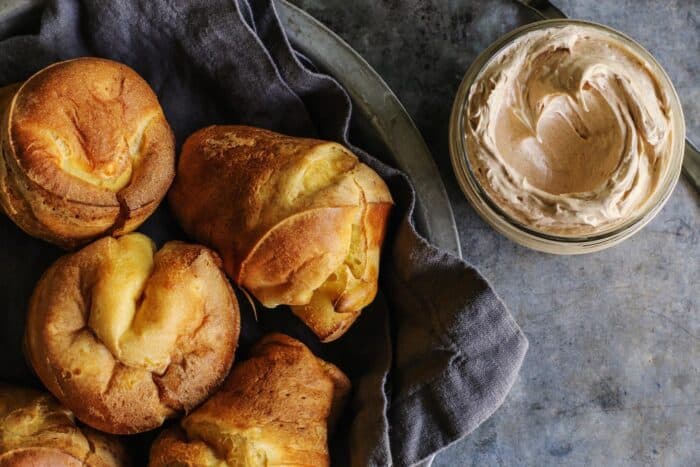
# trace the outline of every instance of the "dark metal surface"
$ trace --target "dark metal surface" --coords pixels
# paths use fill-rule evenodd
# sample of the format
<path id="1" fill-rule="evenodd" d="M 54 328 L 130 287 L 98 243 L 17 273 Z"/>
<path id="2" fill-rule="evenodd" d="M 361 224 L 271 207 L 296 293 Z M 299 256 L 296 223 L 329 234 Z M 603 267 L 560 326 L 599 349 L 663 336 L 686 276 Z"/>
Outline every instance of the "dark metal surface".
<path id="1" fill-rule="evenodd" d="M 688 139 L 686 139 L 686 143 L 683 167 L 683 172 L 694 185 L 697 190 L 700 190 L 700 152 L 696 146 Z"/>
<path id="2" fill-rule="evenodd" d="M 550 19 L 565 18 L 566 16 L 564 13 L 547 0 L 515 0 L 517 1 L 528 8 L 529 8 L 536 13 L 546 19 Z"/>

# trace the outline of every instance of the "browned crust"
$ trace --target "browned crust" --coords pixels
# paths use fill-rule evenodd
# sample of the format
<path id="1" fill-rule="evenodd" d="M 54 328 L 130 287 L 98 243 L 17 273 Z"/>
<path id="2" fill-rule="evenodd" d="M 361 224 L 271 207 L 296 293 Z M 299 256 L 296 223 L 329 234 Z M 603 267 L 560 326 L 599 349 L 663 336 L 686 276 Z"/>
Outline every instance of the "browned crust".
<path id="1" fill-rule="evenodd" d="M 298 316 L 311 328 L 321 341 L 325 343 L 333 341 L 341 337 L 350 327 L 360 315 L 363 308 L 374 300 L 378 290 L 379 262 L 370 262 L 362 275 L 363 288 L 363 294 L 343 294 L 336 300 L 334 313 L 318 313 L 315 309 L 305 310 L 293 309 L 294 313 Z M 388 203 L 373 203 L 367 207 L 362 220 L 365 225 L 365 230 L 367 234 L 367 251 L 380 251 L 386 231 L 386 227 L 392 205 Z"/>
<path id="2" fill-rule="evenodd" d="M 169 194 L 170 206 L 183 229 L 198 241 L 215 248 L 222 256 L 226 272 L 238 284 L 250 292 L 267 307 L 308 304 L 314 290 L 318 289 L 342 263 L 347 254 L 353 225 L 359 217 L 366 239 L 365 249 L 376 249 L 361 278 L 366 289 L 351 296 L 338 297 L 335 316 L 319 316 L 317 310 L 298 314 L 324 342 L 339 338 L 376 294 L 380 250 L 393 200 L 386 185 L 376 173 L 360 162 L 350 151 L 338 144 L 320 140 L 290 137 L 262 129 L 243 126 L 211 126 L 195 132 L 186 141 L 183 147 L 174 184 Z M 336 175 L 325 183 L 306 191 L 296 189 L 312 161 L 321 160 L 321 153 L 339 161 Z"/>
<path id="3" fill-rule="evenodd" d="M 166 418 L 191 409 L 203 401 L 223 380 L 231 366 L 237 344 L 240 327 L 238 304 L 233 291 L 221 268 L 221 262 L 215 252 L 201 246 L 170 241 L 167 255 L 156 255 L 155 273 L 170 275 L 173 289 L 178 287 L 179 275 L 193 274 L 204 279 L 206 285 L 203 318 L 197 328 L 180 334 L 171 354 L 171 362 L 163 374 L 153 373 L 147 369 L 127 366 L 112 354 L 88 325 L 90 310 L 90 291 L 95 271 L 114 238 L 107 237 L 91 244 L 75 253 L 62 257 L 47 270 L 38 283 L 30 301 L 25 338 L 27 358 L 46 387 L 83 422 L 97 429 L 111 433 L 126 434 L 146 431 L 160 426 Z"/>
<path id="4" fill-rule="evenodd" d="M 6 88 L 1 94 L 2 124 L 0 131 L 0 206 L 17 225 L 29 234 L 66 248 L 74 248 L 108 232 L 119 234 L 134 230 L 154 211 L 166 193 L 174 176 L 174 137 L 155 94 L 147 83 L 129 67 L 109 60 L 94 58 L 80 58 L 54 64 L 40 71 L 21 84 Z M 59 147 L 65 148 L 65 153 L 75 155 L 93 176 L 114 176 L 132 171 L 126 186 L 115 191 L 77 177 L 61 167 Z M 131 156 L 130 142 L 140 143 L 135 156 Z M 132 157 L 139 157 L 138 162 L 130 162 Z"/>
<path id="5" fill-rule="evenodd" d="M 245 289 L 256 291 L 256 297 L 264 303 L 273 302 L 291 305 L 300 305 L 308 302 L 304 298 L 304 292 L 317 288 L 325 278 L 319 271 L 327 271 L 326 276 L 334 270 L 335 258 L 346 255 L 344 243 L 339 242 L 338 238 L 349 237 L 353 219 L 356 215 L 357 207 L 352 206 L 314 209 L 290 216 L 266 232 L 242 262 L 236 279 Z"/>
<path id="6" fill-rule="evenodd" d="M 3 453 L 0 457 L 0 467 L 54 467 L 58 466 L 65 467 L 84 467 L 85 464 L 80 460 L 69 454 L 59 449 L 42 447 L 33 447 L 29 448 L 22 448 Z"/>
<path id="7" fill-rule="evenodd" d="M 220 390 L 199 408 L 182 420 L 180 425 L 162 433 L 152 446 L 149 465 L 153 467 L 179 465 L 193 466 L 206 465 L 213 459 L 233 461 L 240 459 L 226 451 L 233 441 L 226 438 L 240 436 L 247 439 L 249 452 L 262 452 L 267 465 L 327 466 L 330 462 L 327 443 L 328 424 L 335 420 L 342 409 L 350 390 L 350 381 L 337 367 L 314 356 L 304 344 L 284 334 L 270 334 L 263 337 L 252 349 L 250 359 L 236 365 Z"/>
<path id="8" fill-rule="evenodd" d="M 54 466 L 107 467 L 122 467 L 130 464 L 126 451 L 118 439 L 94 431 L 87 427 L 79 427 L 74 422 L 72 413 L 63 407 L 49 394 L 28 389 L 18 388 L 0 384 L 0 431 L 3 441 L 0 445 L 0 466 L 7 467 Z"/>
<path id="9" fill-rule="evenodd" d="M 293 159 L 298 158 L 322 142 L 308 139 L 294 139 L 261 129 L 239 126 L 209 126 L 190 135 L 183 145 L 175 181 L 169 195 L 170 206 L 185 231 L 194 236 L 204 243 L 217 248 L 223 259 L 226 271 L 234 280 L 238 279 L 240 266 L 259 239 L 272 225 L 267 222 L 259 222 L 271 202 L 259 196 L 275 174 L 281 172 Z M 279 150 L 284 146 L 286 150 L 284 156 L 279 155 Z M 233 146 L 235 141 L 242 141 L 242 147 Z"/>
<path id="10" fill-rule="evenodd" d="M 174 426 L 161 432 L 152 445 L 150 452 L 149 466 L 155 467 L 159 466 L 168 467 L 199 467 L 205 465 L 210 465 L 214 463 L 208 461 L 213 460 L 222 461 L 217 457 L 215 452 L 204 442 L 199 440 L 189 440 L 183 429 L 179 426 Z"/>

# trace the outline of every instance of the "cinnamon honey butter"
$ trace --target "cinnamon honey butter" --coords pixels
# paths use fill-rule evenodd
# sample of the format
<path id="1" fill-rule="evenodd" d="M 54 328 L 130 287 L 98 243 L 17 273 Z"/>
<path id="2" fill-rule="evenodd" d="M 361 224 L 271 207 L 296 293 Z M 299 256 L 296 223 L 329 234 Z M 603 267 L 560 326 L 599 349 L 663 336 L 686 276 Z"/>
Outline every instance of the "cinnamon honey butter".
<path id="1" fill-rule="evenodd" d="M 588 235 L 610 230 L 636 217 L 648 207 L 668 171 L 676 138 L 674 120 L 683 116 L 674 114 L 670 101 L 675 94 L 667 78 L 627 43 L 605 30 L 583 25 L 566 25 L 535 30 L 520 36 L 492 57 L 479 73 L 469 89 L 464 121 L 469 164 L 480 186 L 497 206 L 516 222 L 547 234 L 573 236 Z"/>

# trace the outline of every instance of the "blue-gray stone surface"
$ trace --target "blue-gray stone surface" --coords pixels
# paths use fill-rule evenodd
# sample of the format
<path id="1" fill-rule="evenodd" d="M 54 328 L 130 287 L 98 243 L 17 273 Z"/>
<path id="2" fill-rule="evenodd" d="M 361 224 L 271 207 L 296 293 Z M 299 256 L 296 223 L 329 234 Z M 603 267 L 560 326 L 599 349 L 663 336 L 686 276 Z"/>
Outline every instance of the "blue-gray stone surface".
<path id="1" fill-rule="evenodd" d="M 527 250 L 500 236 L 477 216 L 461 193 L 452 174 L 447 145 L 448 120 L 452 100 L 464 72 L 476 55 L 503 33 L 537 18 L 512 1 L 424 0 L 297 0 L 293 1 L 329 26 L 364 56 L 394 90 L 420 128 L 440 168 L 455 211 L 465 258 L 479 267 L 500 294 L 530 339 L 530 350 L 513 390 L 500 410 L 470 436 L 438 454 L 435 466 L 512 466 L 516 465 L 625 466 L 700 466 L 700 198 L 683 179 L 659 216 L 637 235 L 610 250 L 582 256 L 559 257 Z M 604 23 L 625 32 L 647 47 L 668 71 L 683 101 L 688 135 L 700 144 L 700 0 L 553 0 L 569 16 Z"/>

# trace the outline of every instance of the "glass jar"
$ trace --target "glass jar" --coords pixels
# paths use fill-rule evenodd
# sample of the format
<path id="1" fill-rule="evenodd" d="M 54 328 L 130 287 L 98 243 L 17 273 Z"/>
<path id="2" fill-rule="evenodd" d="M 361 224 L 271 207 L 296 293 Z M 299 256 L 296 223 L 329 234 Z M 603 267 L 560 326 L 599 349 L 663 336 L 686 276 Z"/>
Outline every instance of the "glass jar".
<path id="1" fill-rule="evenodd" d="M 685 127 L 680 100 L 667 74 L 650 53 L 635 41 L 620 32 L 599 24 L 580 20 L 556 19 L 536 22 L 521 27 L 503 36 L 481 53 L 466 72 L 456 95 L 451 114 L 449 136 L 451 159 L 456 177 L 464 193 L 478 214 L 495 229 L 510 239 L 524 246 L 540 251 L 557 254 L 579 254 L 597 251 L 610 247 L 628 238 L 647 224 L 658 213 L 670 196 L 677 183 L 682 168 L 685 134 Z M 644 208 L 633 217 L 611 227 L 586 236 L 554 235 L 520 223 L 506 213 L 486 192 L 473 172 L 468 155 L 465 126 L 465 110 L 468 105 L 469 91 L 474 81 L 493 57 L 520 37 L 532 31 L 567 25 L 576 25 L 597 28 L 612 35 L 646 60 L 662 84 L 666 86 L 672 112 L 673 136 L 671 158 L 664 176 Z"/>

